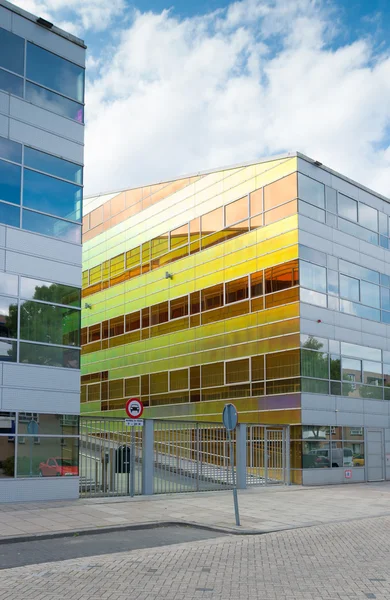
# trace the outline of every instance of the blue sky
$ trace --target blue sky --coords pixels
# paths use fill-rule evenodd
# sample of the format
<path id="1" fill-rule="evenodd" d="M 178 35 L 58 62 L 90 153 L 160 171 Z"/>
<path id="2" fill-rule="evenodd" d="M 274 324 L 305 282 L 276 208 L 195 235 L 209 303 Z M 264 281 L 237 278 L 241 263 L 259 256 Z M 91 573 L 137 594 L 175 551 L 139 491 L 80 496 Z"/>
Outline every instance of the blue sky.
<path id="1" fill-rule="evenodd" d="M 25 0 L 17 0 L 20 6 L 49 20 L 84 39 L 88 46 L 86 112 L 85 184 L 88 194 L 124 188 L 293 150 L 300 151 L 386 195 L 390 194 L 390 0 L 241 0 L 235 3 L 224 0 L 177 0 L 171 3 L 163 0 Z"/>

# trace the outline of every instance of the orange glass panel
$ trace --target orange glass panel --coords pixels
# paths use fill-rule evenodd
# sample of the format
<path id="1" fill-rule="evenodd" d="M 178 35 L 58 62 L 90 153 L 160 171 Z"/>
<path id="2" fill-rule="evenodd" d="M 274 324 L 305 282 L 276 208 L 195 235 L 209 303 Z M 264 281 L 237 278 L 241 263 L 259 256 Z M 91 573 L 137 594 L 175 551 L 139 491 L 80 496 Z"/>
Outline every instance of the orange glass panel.
<path id="1" fill-rule="evenodd" d="M 246 275 L 245 277 L 232 281 L 226 283 L 225 288 L 225 303 L 231 303 L 236 302 L 248 298 L 249 292 L 248 278 Z"/>
<path id="2" fill-rule="evenodd" d="M 110 320 L 109 331 L 109 336 L 112 337 L 123 334 L 124 332 L 124 316 L 121 316 Z"/>
<path id="3" fill-rule="evenodd" d="M 99 322 L 98 324 L 90 326 L 88 329 L 88 342 L 93 342 L 101 339 L 101 325 Z"/>
<path id="4" fill-rule="evenodd" d="M 198 291 L 190 294 L 190 313 L 191 315 L 196 314 L 200 312 L 200 292 Z"/>
<path id="5" fill-rule="evenodd" d="M 159 373 L 150 373 L 150 394 L 154 394 L 159 393 L 168 392 L 168 372 L 163 372 Z"/>
<path id="6" fill-rule="evenodd" d="M 106 221 L 110 219 L 111 215 L 111 205 L 110 201 L 109 201 L 104 204 L 103 205 L 103 220 Z"/>
<path id="7" fill-rule="evenodd" d="M 168 320 L 168 301 L 160 303 L 151 307 L 151 325 L 155 325 L 167 322 Z"/>
<path id="8" fill-rule="evenodd" d="M 90 229 L 91 229 L 99 225 L 103 222 L 103 207 L 101 206 L 91 212 L 89 216 L 90 216 Z"/>
<path id="9" fill-rule="evenodd" d="M 251 300 L 251 312 L 256 312 L 264 309 L 264 300 L 263 296 L 261 296 L 257 298 Z"/>
<path id="10" fill-rule="evenodd" d="M 249 381 L 249 358 L 235 361 L 228 361 L 226 364 L 226 384 L 244 382 Z"/>
<path id="11" fill-rule="evenodd" d="M 251 375 L 252 381 L 263 381 L 264 379 L 265 370 L 264 363 L 264 355 L 259 355 L 261 356 L 256 356 L 252 357 L 251 362 Z"/>
<path id="12" fill-rule="evenodd" d="M 132 313 L 125 316 L 125 328 L 126 332 L 131 331 L 138 330 L 140 327 L 140 312 L 138 311 L 133 313 Z"/>
<path id="13" fill-rule="evenodd" d="M 81 328 L 80 335 L 80 342 L 81 346 L 85 345 L 87 343 L 88 339 L 88 332 L 87 327 L 83 327 L 85 328 Z"/>
<path id="14" fill-rule="evenodd" d="M 123 192 L 111 199 L 111 216 L 113 216 L 117 214 L 125 209 L 125 193 Z"/>
<path id="15" fill-rule="evenodd" d="M 293 215 L 297 213 L 297 201 L 295 200 L 270 211 L 264 214 L 264 220 L 265 225 L 267 225 Z"/>
<path id="16" fill-rule="evenodd" d="M 206 214 L 201 217 L 201 225 L 202 237 L 221 230 L 223 227 L 223 207 L 220 207 Z"/>
<path id="17" fill-rule="evenodd" d="M 250 226 L 251 230 L 258 228 L 263 226 L 264 222 L 263 214 L 260 214 L 250 219 Z"/>
<path id="18" fill-rule="evenodd" d="M 299 301 L 299 287 L 288 289 L 280 292 L 271 294 L 265 296 L 265 308 L 271 308 L 277 306 L 279 306 L 293 302 Z"/>
<path id="19" fill-rule="evenodd" d="M 184 390 L 188 389 L 188 369 L 179 369 L 181 370 L 170 371 L 170 390 L 173 391 L 180 390 Z"/>
<path id="20" fill-rule="evenodd" d="M 252 273 L 250 276 L 251 290 L 251 297 L 263 296 L 263 290 L 264 292 L 263 283 L 263 271 L 259 271 L 259 272 Z"/>
<path id="21" fill-rule="evenodd" d="M 179 298 L 170 301 L 170 319 L 174 319 L 182 317 L 188 315 L 188 295 L 183 297 Z"/>
<path id="22" fill-rule="evenodd" d="M 129 207 L 141 202 L 142 198 L 142 188 L 137 188 L 135 189 L 129 190 L 125 192 L 125 201 L 126 207 Z"/>
<path id="23" fill-rule="evenodd" d="M 264 210 L 266 211 L 279 205 L 297 198 L 297 172 L 274 182 L 264 188 Z"/>
<path id="24" fill-rule="evenodd" d="M 148 307 L 141 310 L 141 322 L 142 328 L 146 328 L 150 326 L 150 307 Z"/>
<path id="25" fill-rule="evenodd" d="M 250 216 L 258 215 L 259 213 L 263 212 L 263 189 L 261 188 L 257 190 L 256 190 L 250 194 Z"/>
<path id="26" fill-rule="evenodd" d="M 188 244 L 188 240 L 189 228 L 188 223 L 176 229 L 171 231 L 171 248 L 179 247 L 183 245 Z"/>
<path id="27" fill-rule="evenodd" d="M 242 198 L 225 206 L 225 226 L 229 226 L 249 218 L 248 212 L 249 208 L 248 203 L 248 197 L 246 196 Z"/>
<path id="28" fill-rule="evenodd" d="M 214 286 L 213 286 L 201 291 L 201 301 L 202 311 L 205 311 L 220 307 L 223 305 L 223 284 L 219 284 Z"/>
<path id="29" fill-rule="evenodd" d="M 139 397 L 140 391 L 140 378 L 138 377 L 132 377 L 134 378 L 129 378 L 124 380 L 125 386 L 125 396 L 128 397 L 133 397 L 131 396 Z"/>
<path id="30" fill-rule="evenodd" d="M 200 366 L 195 366 L 190 368 L 190 388 L 193 389 L 199 389 L 200 387 Z"/>
<path id="31" fill-rule="evenodd" d="M 148 374 L 146 375 L 142 375 L 141 378 L 141 395 L 149 395 L 150 386 L 149 385 L 149 376 Z"/>

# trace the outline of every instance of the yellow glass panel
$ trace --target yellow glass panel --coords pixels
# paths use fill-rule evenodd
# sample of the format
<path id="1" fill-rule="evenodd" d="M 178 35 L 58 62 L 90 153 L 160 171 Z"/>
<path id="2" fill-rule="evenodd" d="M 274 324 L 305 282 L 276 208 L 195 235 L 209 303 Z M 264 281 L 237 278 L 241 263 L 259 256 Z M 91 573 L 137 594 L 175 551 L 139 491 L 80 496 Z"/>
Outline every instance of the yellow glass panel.
<path id="1" fill-rule="evenodd" d="M 169 232 L 161 235 L 151 240 L 151 254 L 152 260 L 164 254 L 169 251 Z"/>
<path id="2" fill-rule="evenodd" d="M 121 379 L 117 380 L 109 381 L 109 399 L 119 398 L 123 398 L 124 396 L 124 390 L 123 379 Z"/>
<path id="3" fill-rule="evenodd" d="M 109 279 L 110 275 L 110 261 L 106 261 L 102 263 L 102 279 L 105 280 Z"/>
<path id="4" fill-rule="evenodd" d="M 252 381 L 263 381 L 264 379 L 265 370 L 264 363 L 264 355 L 259 355 L 261 356 L 255 356 L 251 358 L 251 365 Z"/>
<path id="5" fill-rule="evenodd" d="M 89 271 L 87 270 L 82 273 L 82 286 L 83 288 L 88 286 L 89 284 Z"/>
<path id="6" fill-rule="evenodd" d="M 266 383 L 266 391 L 267 395 L 276 394 L 284 394 L 296 392 L 300 391 L 300 378 L 292 379 L 270 381 Z"/>
<path id="7" fill-rule="evenodd" d="M 97 401 L 101 399 L 101 385 L 102 384 L 98 383 L 96 384 L 88 385 L 87 388 L 87 400 L 88 402 Z"/>
<path id="8" fill-rule="evenodd" d="M 140 393 L 140 378 L 138 377 L 132 377 L 134 378 L 129 378 L 124 380 L 125 386 L 125 396 L 127 397 L 131 397 L 133 396 L 138 397 Z"/>
<path id="9" fill-rule="evenodd" d="M 178 247 L 188 244 L 189 238 L 188 239 L 189 231 L 189 226 L 190 225 L 186 224 L 182 226 L 171 231 L 171 249 Z"/>
<path id="10" fill-rule="evenodd" d="M 300 350 L 290 350 L 286 352 L 277 352 L 266 356 L 266 380 L 279 379 L 289 377 L 299 377 L 300 373 Z"/>
<path id="11" fill-rule="evenodd" d="M 124 271 L 124 262 L 125 258 L 124 254 L 122 254 L 115 257 L 110 260 L 110 277 L 114 277 L 118 275 Z"/>
<path id="12" fill-rule="evenodd" d="M 165 392 L 168 392 L 168 372 L 164 372 L 160 373 L 154 373 L 150 374 L 150 393 L 153 394 Z"/>
<path id="13" fill-rule="evenodd" d="M 140 248 L 138 245 L 137 247 L 130 250 L 126 252 L 126 269 L 130 269 L 140 264 Z"/>
<path id="14" fill-rule="evenodd" d="M 202 365 L 201 370 L 201 376 L 202 388 L 207 387 L 212 387 L 222 385 L 224 384 L 224 363 L 215 363 Z"/>
<path id="15" fill-rule="evenodd" d="M 170 389 L 171 391 L 188 389 L 189 385 L 188 384 L 188 369 L 183 369 L 170 372 Z"/>
<path id="16" fill-rule="evenodd" d="M 90 285 L 97 283 L 97 282 L 101 281 L 101 264 L 97 266 L 92 268 L 89 272 L 89 279 Z"/>

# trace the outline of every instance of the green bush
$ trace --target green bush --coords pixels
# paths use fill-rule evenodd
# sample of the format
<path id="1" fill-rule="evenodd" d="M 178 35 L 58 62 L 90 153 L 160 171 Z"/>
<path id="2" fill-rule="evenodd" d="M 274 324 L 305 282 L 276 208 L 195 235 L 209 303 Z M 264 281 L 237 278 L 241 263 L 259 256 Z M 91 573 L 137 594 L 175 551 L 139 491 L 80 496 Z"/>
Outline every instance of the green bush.
<path id="1" fill-rule="evenodd" d="M 1 465 L 5 476 L 12 477 L 14 477 L 14 456 L 9 457 L 3 461 Z"/>

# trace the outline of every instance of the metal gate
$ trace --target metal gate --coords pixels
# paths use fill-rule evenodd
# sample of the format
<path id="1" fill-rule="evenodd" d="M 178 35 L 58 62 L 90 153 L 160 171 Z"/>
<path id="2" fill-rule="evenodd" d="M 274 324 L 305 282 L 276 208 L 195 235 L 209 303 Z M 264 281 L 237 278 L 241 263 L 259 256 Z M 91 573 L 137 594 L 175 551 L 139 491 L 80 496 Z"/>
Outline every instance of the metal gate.
<path id="1" fill-rule="evenodd" d="M 289 431 L 288 426 L 283 426 L 272 428 L 267 427 L 263 425 L 247 425 L 247 466 L 246 481 L 247 485 L 262 485 L 289 484 Z"/>
<path id="2" fill-rule="evenodd" d="M 123 419 L 90 418 L 82 417 L 80 421 L 80 494 L 87 497 L 137 495 L 142 493 L 142 430 L 138 427 L 127 427 Z"/>

